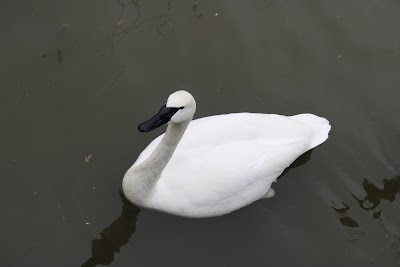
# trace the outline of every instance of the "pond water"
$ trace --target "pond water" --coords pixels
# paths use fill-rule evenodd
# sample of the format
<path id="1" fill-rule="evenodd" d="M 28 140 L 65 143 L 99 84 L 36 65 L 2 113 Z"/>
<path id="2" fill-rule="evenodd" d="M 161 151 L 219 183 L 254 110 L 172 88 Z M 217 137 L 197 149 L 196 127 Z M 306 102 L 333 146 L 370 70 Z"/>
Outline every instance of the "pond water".
<path id="1" fill-rule="evenodd" d="M 0 266 L 94 266 L 99 264 L 113 266 L 400 266 L 400 128 L 399 118 L 400 82 L 400 4 L 399 0 L 335 1 L 322 0 L 180 1 L 103 0 L 73 1 L 36 0 L 27 2 L 7 1 L 1 4 L 2 25 L 0 97 L 0 120 L 2 125 L 0 144 L 2 218 L 0 222 L 2 232 Z M 165 126 L 148 134 L 139 133 L 136 125 L 155 113 L 170 93 L 185 88 L 195 96 L 198 107 L 195 117 L 244 111 L 290 115 L 301 113 L 314 113 L 329 119 L 333 128 L 327 142 L 304 155 L 273 185 L 276 197 L 257 202 L 227 216 L 205 219 L 187 219 L 138 208 L 126 202 L 120 193 L 122 176 L 150 141 L 165 131 Z"/>

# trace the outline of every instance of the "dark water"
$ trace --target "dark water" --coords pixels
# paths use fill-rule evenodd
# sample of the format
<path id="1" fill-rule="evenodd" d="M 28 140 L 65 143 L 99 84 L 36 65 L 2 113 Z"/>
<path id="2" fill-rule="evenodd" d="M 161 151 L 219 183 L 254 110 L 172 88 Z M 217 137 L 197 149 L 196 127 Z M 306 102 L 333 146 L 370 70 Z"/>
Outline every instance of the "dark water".
<path id="1" fill-rule="evenodd" d="M 1 219 L 0 266 L 93 266 L 97 264 L 122 266 L 400 266 L 400 129 L 399 116 L 400 82 L 400 4 L 398 0 L 302 1 L 153 1 L 129 0 L 65 1 L 36 0 L 32 1 L 3 1 L 1 5 L 0 120 Z M 273 199 L 261 201 L 227 216 L 200 220 L 186 219 L 136 208 L 126 202 L 120 194 L 121 178 L 143 148 L 164 129 L 145 135 L 136 130 L 137 124 L 155 113 L 170 93 L 183 87 L 196 97 L 198 108 L 196 117 L 242 111 L 287 114 L 310 112 L 329 118 L 333 127 L 330 140 L 305 155 L 273 186 L 277 193 Z"/>

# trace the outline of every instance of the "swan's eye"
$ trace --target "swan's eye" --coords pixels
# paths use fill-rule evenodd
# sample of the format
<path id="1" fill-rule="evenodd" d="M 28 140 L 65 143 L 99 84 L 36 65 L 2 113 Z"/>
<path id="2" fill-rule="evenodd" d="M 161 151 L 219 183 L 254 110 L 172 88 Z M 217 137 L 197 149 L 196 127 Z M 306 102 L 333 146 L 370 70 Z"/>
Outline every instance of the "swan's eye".
<path id="1" fill-rule="evenodd" d="M 184 106 L 183 106 L 178 109 L 184 109 Z"/>

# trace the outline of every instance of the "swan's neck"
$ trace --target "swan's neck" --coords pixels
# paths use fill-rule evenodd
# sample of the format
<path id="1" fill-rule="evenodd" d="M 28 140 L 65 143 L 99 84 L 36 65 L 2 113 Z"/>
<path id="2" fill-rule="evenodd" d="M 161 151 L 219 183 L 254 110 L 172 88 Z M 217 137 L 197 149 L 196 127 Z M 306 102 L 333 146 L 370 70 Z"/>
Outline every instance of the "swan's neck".
<path id="1" fill-rule="evenodd" d="M 143 162 L 138 165 L 131 167 L 126 174 L 123 181 L 123 190 L 127 198 L 132 202 L 140 205 L 148 198 L 159 179 L 162 173 L 172 156 L 187 127 L 190 122 L 185 122 L 183 123 L 170 123 L 163 138 L 155 149 Z"/>

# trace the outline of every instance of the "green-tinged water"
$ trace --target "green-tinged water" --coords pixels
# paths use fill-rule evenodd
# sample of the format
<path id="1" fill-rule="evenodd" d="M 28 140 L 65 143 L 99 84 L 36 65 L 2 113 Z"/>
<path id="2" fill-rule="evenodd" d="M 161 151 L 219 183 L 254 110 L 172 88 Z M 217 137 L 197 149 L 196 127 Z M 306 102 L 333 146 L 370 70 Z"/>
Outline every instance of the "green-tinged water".
<path id="1" fill-rule="evenodd" d="M 1 4 L 0 117 L 1 236 L 0 247 L 0 265 L 5 267 L 34 266 L 93 266 L 97 264 L 113 266 L 279 266 L 400 266 L 400 127 L 399 112 L 400 88 L 400 6 L 399 0 L 337 1 L 320 0 L 280 1 L 144 1 L 138 0 L 62 1 L 36 0 L 26 2 L 6 1 Z M 244 111 L 290 115 L 313 112 L 330 120 L 332 128 L 328 141 L 300 158 L 273 186 L 276 191 L 275 198 L 259 201 L 227 216 L 205 219 L 187 219 L 138 208 L 126 202 L 120 192 L 122 177 L 148 143 L 164 131 L 165 126 L 148 134 L 139 133 L 136 125 L 154 114 L 169 94 L 178 89 L 189 90 L 197 100 L 197 117 Z"/>

